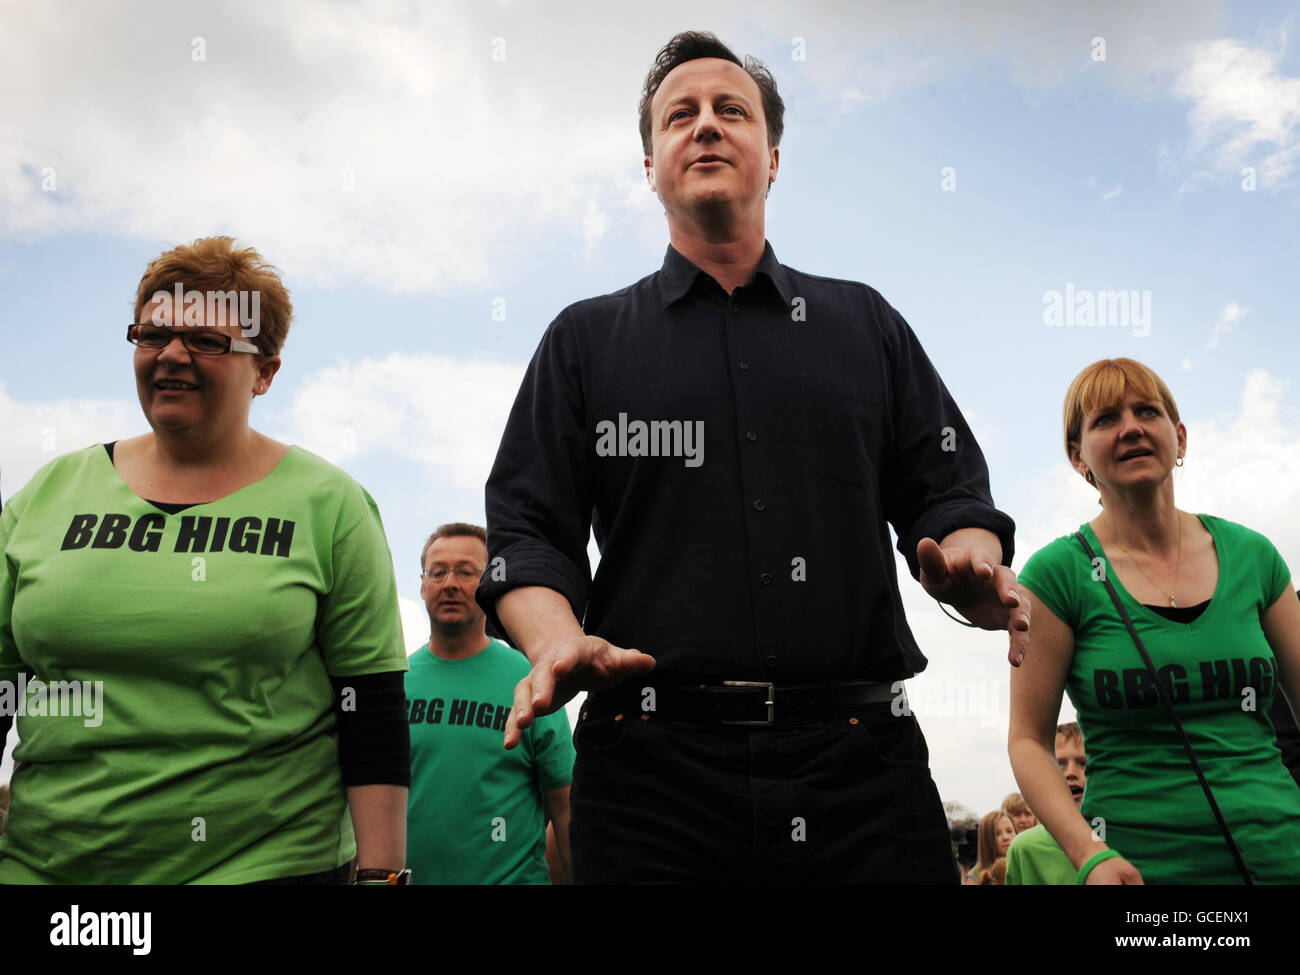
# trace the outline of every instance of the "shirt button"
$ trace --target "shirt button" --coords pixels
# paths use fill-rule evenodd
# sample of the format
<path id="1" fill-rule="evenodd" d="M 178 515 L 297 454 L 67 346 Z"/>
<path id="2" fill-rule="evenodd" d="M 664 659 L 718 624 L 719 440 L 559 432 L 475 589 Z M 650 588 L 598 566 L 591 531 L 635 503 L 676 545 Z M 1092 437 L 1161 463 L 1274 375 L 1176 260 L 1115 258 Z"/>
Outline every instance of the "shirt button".
<path id="1" fill-rule="evenodd" d="M 757 435 L 755 431 L 749 430 L 746 434 L 747 439 L 751 441 L 755 441 L 757 439 Z"/>
<path id="2" fill-rule="evenodd" d="M 766 657 L 766 663 L 769 668 L 774 668 L 777 664 L 777 655 L 771 654 Z"/>
<path id="3" fill-rule="evenodd" d="M 772 580 L 772 574 L 765 572 L 760 575 L 761 582 L 765 585 L 770 584 Z"/>
<path id="4" fill-rule="evenodd" d="M 742 371 L 748 371 L 750 367 L 747 361 L 743 360 L 739 362 L 739 369 Z"/>
<path id="5" fill-rule="evenodd" d="M 765 510 L 766 504 L 760 499 L 756 499 L 754 502 L 754 508 L 759 511 Z"/>

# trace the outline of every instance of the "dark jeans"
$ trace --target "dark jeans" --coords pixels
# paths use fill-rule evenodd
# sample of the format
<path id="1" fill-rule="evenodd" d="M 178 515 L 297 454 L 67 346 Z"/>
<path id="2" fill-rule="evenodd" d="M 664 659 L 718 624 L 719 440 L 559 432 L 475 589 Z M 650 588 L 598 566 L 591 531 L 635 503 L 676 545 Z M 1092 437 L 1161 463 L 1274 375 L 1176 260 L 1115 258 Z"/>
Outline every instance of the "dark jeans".
<path id="1" fill-rule="evenodd" d="M 850 709 L 821 723 L 791 727 L 755 728 L 662 720 L 643 715 L 634 702 L 623 712 L 588 703 L 575 730 L 577 756 L 571 788 L 571 846 L 575 883 L 830 883 L 957 884 L 959 880 L 945 815 L 929 772 L 927 746 L 914 716 L 894 716 L 888 703 Z"/>

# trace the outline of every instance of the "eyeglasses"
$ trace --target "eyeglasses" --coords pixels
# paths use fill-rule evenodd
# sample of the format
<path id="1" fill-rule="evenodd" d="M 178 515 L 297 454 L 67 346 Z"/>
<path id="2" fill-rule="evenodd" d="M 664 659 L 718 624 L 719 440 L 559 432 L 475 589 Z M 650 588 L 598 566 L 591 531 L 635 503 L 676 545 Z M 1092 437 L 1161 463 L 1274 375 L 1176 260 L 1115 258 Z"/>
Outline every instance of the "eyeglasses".
<path id="1" fill-rule="evenodd" d="M 259 354 L 261 350 L 255 344 L 234 338 L 226 333 L 199 327 L 169 328 L 148 324 L 134 323 L 128 326 L 127 340 L 143 349 L 160 350 L 168 346 L 174 338 L 179 337 L 185 347 L 191 354 L 205 356 L 220 356 L 235 352 Z"/>
<path id="2" fill-rule="evenodd" d="M 481 571 L 468 566 L 460 566 L 454 570 L 458 579 L 463 582 L 469 582 L 481 578 Z M 421 572 L 423 576 L 435 582 L 442 582 L 447 576 L 450 570 L 442 566 Z"/>

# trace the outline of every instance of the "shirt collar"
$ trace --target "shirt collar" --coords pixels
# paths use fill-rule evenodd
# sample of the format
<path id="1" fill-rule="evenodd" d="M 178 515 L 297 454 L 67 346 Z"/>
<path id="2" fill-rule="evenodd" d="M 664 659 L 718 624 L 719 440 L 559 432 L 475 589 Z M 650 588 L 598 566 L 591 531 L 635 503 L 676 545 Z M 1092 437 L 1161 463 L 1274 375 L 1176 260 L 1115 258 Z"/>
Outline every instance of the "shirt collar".
<path id="1" fill-rule="evenodd" d="M 660 274 L 660 285 L 663 298 L 663 308 L 667 307 L 687 294 L 700 275 L 707 275 L 704 271 L 692 263 L 669 244 Z M 792 289 L 786 269 L 778 262 L 770 243 L 765 242 L 764 253 L 756 269 L 753 280 L 746 287 L 751 286 L 765 277 L 784 305 L 789 306 L 792 299 Z"/>

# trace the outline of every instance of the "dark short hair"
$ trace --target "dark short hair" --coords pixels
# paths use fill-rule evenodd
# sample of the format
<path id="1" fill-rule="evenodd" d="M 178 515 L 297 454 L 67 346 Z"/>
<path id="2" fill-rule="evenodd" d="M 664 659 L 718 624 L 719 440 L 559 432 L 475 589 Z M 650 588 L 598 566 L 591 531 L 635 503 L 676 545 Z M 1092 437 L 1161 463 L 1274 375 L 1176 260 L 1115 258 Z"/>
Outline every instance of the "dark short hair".
<path id="1" fill-rule="evenodd" d="M 765 65 L 757 59 L 747 55 L 743 61 L 711 32 L 686 31 L 677 34 L 660 50 L 644 82 L 639 107 L 640 132 L 645 156 L 652 156 L 651 123 L 650 110 L 652 101 L 666 76 L 679 65 L 691 60 L 703 58 L 717 58 L 727 60 L 743 68 L 756 83 L 761 93 L 769 147 L 778 147 L 783 131 L 784 103 L 778 92 L 776 81 Z"/>
<path id="2" fill-rule="evenodd" d="M 482 526 L 466 523 L 450 523 L 439 526 L 436 530 L 426 541 L 422 549 L 420 559 L 420 566 L 422 573 L 425 569 L 424 562 L 428 549 L 436 540 L 446 537 L 471 536 L 477 538 L 486 545 L 486 531 Z"/>

